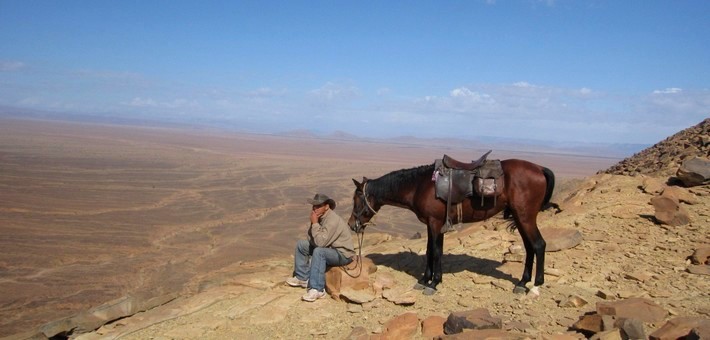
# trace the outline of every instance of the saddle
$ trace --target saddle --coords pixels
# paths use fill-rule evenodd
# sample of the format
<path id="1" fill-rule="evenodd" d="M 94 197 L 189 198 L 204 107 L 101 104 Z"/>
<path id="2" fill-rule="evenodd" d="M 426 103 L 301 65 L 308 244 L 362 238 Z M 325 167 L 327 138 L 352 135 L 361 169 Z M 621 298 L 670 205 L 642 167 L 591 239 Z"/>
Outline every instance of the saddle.
<path id="1" fill-rule="evenodd" d="M 468 163 L 460 162 L 445 154 L 442 159 L 442 164 L 446 167 L 451 169 L 460 170 L 466 170 L 470 171 L 474 170 L 479 167 L 485 162 L 488 155 L 493 150 L 489 150 L 488 152 L 483 155 L 477 160 L 473 162 Z"/>
<path id="2" fill-rule="evenodd" d="M 462 220 L 461 203 L 466 199 L 472 199 L 476 196 L 480 197 L 481 206 L 484 206 L 484 198 L 493 197 L 495 206 L 497 196 L 502 193 L 504 184 L 503 172 L 500 160 L 486 160 L 491 150 L 475 161 L 469 162 L 461 162 L 447 155 L 435 161 L 435 167 L 432 179 L 435 183 L 435 189 L 436 197 L 447 203 L 445 232 L 449 230 L 451 225 L 449 215 L 451 204 L 457 204 L 459 224 Z"/>

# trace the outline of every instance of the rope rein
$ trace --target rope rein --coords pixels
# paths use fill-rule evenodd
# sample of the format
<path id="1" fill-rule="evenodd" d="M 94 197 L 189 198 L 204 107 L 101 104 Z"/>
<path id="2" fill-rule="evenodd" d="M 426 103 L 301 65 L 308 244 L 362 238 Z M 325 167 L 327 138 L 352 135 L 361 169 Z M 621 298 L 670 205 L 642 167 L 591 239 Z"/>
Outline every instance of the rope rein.
<path id="1" fill-rule="evenodd" d="M 361 232 L 357 233 L 358 243 L 358 255 L 356 259 L 356 265 L 354 269 L 358 269 L 358 273 L 355 275 L 350 274 L 348 270 L 347 265 L 340 266 L 345 273 L 352 278 L 356 278 L 360 276 L 362 271 L 362 251 L 364 239 L 364 235 L 365 227 L 372 225 L 377 225 L 374 221 L 377 215 L 377 211 L 371 206 L 367 199 L 366 188 L 367 183 L 365 182 L 363 185 L 363 199 L 367 208 L 373 212 L 373 217 L 367 222 L 362 224 Z M 356 222 L 360 225 L 360 216 L 364 213 L 364 209 L 358 213 Z"/>

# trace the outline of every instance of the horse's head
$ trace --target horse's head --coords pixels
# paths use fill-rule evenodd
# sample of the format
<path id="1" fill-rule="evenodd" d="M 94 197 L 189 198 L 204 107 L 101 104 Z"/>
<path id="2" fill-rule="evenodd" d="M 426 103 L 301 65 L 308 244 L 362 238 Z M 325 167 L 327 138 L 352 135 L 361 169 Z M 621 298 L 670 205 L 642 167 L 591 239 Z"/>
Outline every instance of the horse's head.
<path id="1" fill-rule="evenodd" d="M 348 221 L 348 224 L 353 231 L 357 233 L 363 232 L 365 227 L 369 224 L 371 219 L 376 215 L 377 211 L 372 207 L 371 202 L 368 201 L 366 190 L 368 178 L 363 177 L 362 184 L 354 179 L 353 180 L 356 187 L 353 196 L 353 207 L 351 215 Z"/>

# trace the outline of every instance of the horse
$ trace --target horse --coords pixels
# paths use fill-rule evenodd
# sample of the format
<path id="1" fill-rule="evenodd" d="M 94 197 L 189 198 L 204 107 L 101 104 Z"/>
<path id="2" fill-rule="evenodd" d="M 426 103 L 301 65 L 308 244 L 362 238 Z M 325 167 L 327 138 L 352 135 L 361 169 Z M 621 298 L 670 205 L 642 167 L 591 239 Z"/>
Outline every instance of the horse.
<path id="1" fill-rule="evenodd" d="M 525 160 L 509 159 L 501 161 L 504 177 L 504 188 L 498 197 L 481 199 L 475 195 L 463 201 L 458 220 L 466 223 L 484 220 L 504 211 L 504 218 L 512 219 L 510 227 L 518 230 L 524 244 L 526 254 L 523 274 L 513 291 L 519 294 L 531 292 L 539 294 L 539 287 L 544 284 L 545 242 L 537 226 L 537 214 L 549 206 L 555 183 L 554 173 L 550 169 Z M 447 203 L 435 197 L 435 183 L 431 180 L 436 165 L 430 164 L 391 172 L 376 179 L 363 178 L 361 183 L 353 179 L 356 188 L 353 195 L 353 209 L 348 221 L 351 230 L 361 234 L 382 206 L 388 205 L 410 210 L 417 216 L 418 220 L 427 226 L 426 266 L 423 275 L 413 287 L 422 291 L 426 295 L 436 294 L 436 286 L 442 282 L 442 267 L 441 263 L 444 237 L 443 227 L 447 217 Z M 531 279 L 534 257 L 537 258 L 534 286 L 531 290 L 525 286 Z"/>

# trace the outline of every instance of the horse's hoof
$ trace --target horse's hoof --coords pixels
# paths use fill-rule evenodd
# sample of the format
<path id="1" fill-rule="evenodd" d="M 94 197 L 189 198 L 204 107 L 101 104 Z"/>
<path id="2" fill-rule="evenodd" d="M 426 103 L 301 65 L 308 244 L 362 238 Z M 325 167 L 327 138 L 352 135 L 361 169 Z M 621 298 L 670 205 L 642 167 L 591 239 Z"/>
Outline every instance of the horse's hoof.
<path id="1" fill-rule="evenodd" d="M 416 283 L 413 287 L 413 289 L 418 290 L 423 290 L 428 287 L 426 287 L 426 286 L 420 283 Z"/>
<path id="2" fill-rule="evenodd" d="M 423 295 L 427 295 L 428 296 L 433 295 L 438 291 L 434 288 L 428 287 L 425 287 L 423 291 Z"/>
<path id="3" fill-rule="evenodd" d="M 516 294 L 524 294 L 528 292 L 528 289 L 524 286 L 517 286 L 517 284 L 514 288 L 513 292 Z"/>

